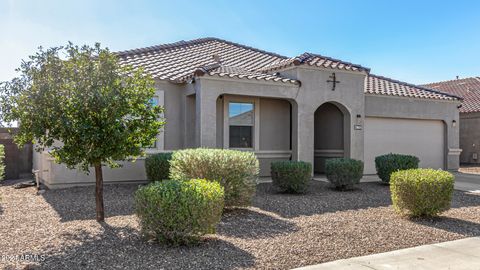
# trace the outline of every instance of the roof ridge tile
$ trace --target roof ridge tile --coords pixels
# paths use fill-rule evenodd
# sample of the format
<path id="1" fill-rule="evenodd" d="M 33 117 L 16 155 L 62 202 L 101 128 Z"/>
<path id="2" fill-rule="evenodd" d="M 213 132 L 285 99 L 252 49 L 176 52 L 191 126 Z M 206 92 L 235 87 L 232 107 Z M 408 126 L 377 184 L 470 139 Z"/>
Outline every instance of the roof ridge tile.
<path id="1" fill-rule="evenodd" d="M 287 57 L 279 54 L 267 51 L 246 45 L 214 37 L 203 37 L 205 38 L 200 38 L 184 41 L 186 40 L 181 40 L 176 42 L 170 43 L 160 44 L 152 46 L 138 48 L 127 50 L 115 52 L 118 55 L 123 57 L 131 54 L 146 53 L 152 51 L 160 50 L 165 49 L 169 49 L 184 46 L 193 45 L 206 42 L 213 41 L 224 43 L 231 45 L 258 52 L 285 59 L 287 59 Z"/>
<path id="2" fill-rule="evenodd" d="M 351 62 L 349 62 L 335 58 L 322 55 L 321 54 L 313 53 L 306 52 L 305 54 L 309 54 L 311 56 L 315 56 L 321 58 L 323 58 L 330 61 L 338 63 L 342 63 L 346 65 L 349 65 L 356 68 L 365 70 L 368 72 L 370 72 L 370 68 L 365 67 L 359 64 L 355 64 Z"/>

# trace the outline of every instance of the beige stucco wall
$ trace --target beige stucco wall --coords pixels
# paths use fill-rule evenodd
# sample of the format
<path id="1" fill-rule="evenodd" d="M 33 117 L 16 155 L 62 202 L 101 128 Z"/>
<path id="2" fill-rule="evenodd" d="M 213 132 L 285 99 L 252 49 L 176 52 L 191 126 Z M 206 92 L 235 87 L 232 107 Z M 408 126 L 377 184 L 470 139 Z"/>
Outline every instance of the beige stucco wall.
<path id="1" fill-rule="evenodd" d="M 283 150 L 287 151 L 290 150 L 290 109 L 290 104 L 287 100 L 260 98 L 260 150 L 266 151 L 271 150 Z"/>
<path id="2" fill-rule="evenodd" d="M 39 170 L 39 178 L 41 182 L 51 189 L 88 185 L 95 183 L 95 178 L 94 169 L 90 167 L 90 173 L 87 174 L 80 170 L 76 169 L 68 169 L 65 165 L 56 163 L 53 159 L 46 151 L 42 153 L 35 153 L 36 161 L 34 164 L 34 169 Z M 103 176 L 105 184 L 114 183 L 119 183 L 146 182 L 146 176 L 144 166 L 144 158 L 139 158 L 134 161 L 129 161 L 117 162 L 123 167 L 117 168 L 110 168 L 106 166 L 103 167 Z"/>
<path id="3" fill-rule="evenodd" d="M 293 140 L 298 144 L 297 150 L 293 152 L 301 160 L 314 163 L 314 113 L 321 105 L 327 102 L 336 104 L 342 111 L 344 115 L 344 156 L 357 159 L 363 159 L 363 146 L 364 142 L 363 131 L 353 129 L 354 125 L 363 125 L 365 105 L 364 100 L 364 80 L 366 74 L 357 72 L 345 72 L 329 69 L 323 69 L 301 66 L 281 73 L 285 76 L 290 76 L 299 79 L 302 83 L 299 93 L 295 99 L 294 114 L 297 118 L 294 121 L 294 127 L 293 136 L 299 136 Z M 336 75 L 336 80 L 341 81 L 336 86 L 336 90 L 332 90 L 332 84 L 327 82 L 334 71 Z"/>
<path id="4" fill-rule="evenodd" d="M 165 102 L 164 107 L 164 115 L 165 119 L 168 119 L 164 128 L 165 135 L 164 136 L 165 140 L 165 144 L 164 148 L 169 150 L 173 150 L 183 148 L 184 142 L 184 137 L 180 135 L 183 134 L 184 126 L 184 101 L 182 100 L 184 91 L 184 86 L 161 81 L 156 81 L 156 88 L 161 91 L 164 91 Z"/>
<path id="5" fill-rule="evenodd" d="M 192 148 L 196 146 L 195 138 L 195 134 L 196 120 L 195 121 L 196 113 L 196 104 L 195 95 L 186 95 L 185 98 L 185 110 L 184 108 L 185 114 L 185 127 L 183 136 L 184 138 L 184 147 L 187 148 Z"/>
<path id="6" fill-rule="evenodd" d="M 364 113 L 364 73 L 337 71 L 336 76 L 341 83 L 332 92 L 332 84 L 327 82 L 332 74 L 332 70 L 306 67 L 301 66 L 282 72 L 283 75 L 300 80 L 302 82 L 301 86 L 279 83 L 250 80 L 228 79 L 216 77 L 200 77 L 195 81 L 196 102 L 197 146 L 208 147 L 214 147 L 218 145 L 217 100 L 220 95 L 256 96 L 262 98 L 274 98 L 289 101 L 292 105 L 292 159 L 314 163 L 314 113 L 320 105 L 329 102 L 337 104 L 345 111 L 346 119 L 345 124 L 345 156 L 359 159 L 363 159 L 363 132 L 350 128 L 357 124 L 362 125 L 362 117 Z M 360 114 L 360 118 L 352 117 Z"/>
<path id="7" fill-rule="evenodd" d="M 460 132 L 460 148 L 463 150 L 460 156 L 460 163 L 480 163 L 480 112 L 478 113 L 464 113 L 460 114 L 460 120 L 459 124 Z M 474 154 L 477 154 L 477 159 L 474 159 Z"/>

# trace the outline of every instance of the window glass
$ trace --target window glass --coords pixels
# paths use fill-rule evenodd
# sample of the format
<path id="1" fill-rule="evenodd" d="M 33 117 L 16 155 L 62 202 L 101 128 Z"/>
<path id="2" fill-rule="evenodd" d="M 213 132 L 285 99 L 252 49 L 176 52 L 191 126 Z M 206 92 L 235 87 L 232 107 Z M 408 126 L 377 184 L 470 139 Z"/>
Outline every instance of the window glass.
<path id="1" fill-rule="evenodd" d="M 148 148 L 156 149 L 157 147 L 157 142 L 156 140 L 153 144 L 147 147 Z"/>
<path id="2" fill-rule="evenodd" d="M 152 99 L 150 99 L 149 103 L 155 106 L 158 106 L 159 104 L 159 100 L 158 96 L 154 96 Z M 156 141 L 151 145 L 146 147 L 149 148 L 153 148 L 153 149 L 157 148 L 157 141 Z M 158 141 L 158 138 L 157 139 Z"/>
<path id="3" fill-rule="evenodd" d="M 254 115 L 254 103 L 240 103 L 230 102 L 229 105 L 229 147 L 234 148 L 253 148 L 253 137 Z"/>
<path id="4" fill-rule="evenodd" d="M 150 104 L 155 105 L 153 106 L 158 106 L 159 104 L 159 98 L 156 96 L 155 96 L 151 99 L 150 100 Z"/>

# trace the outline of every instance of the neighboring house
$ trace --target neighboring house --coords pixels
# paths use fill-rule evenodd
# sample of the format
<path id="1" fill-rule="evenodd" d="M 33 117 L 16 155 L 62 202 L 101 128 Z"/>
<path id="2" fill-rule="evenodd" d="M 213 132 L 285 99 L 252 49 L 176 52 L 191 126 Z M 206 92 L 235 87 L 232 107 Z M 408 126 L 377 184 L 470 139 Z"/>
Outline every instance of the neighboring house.
<path id="1" fill-rule="evenodd" d="M 460 120 L 459 124 L 460 136 L 460 147 L 462 150 L 460 157 L 460 163 L 480 163 L 480 77 L 470 77 L 472 78 L 459 79 L 441 82 L 431 83 L 424 86 L 462 97 L 463 99 L 462 105 L 460 109 Z"/>
<path id="2" fill-rule="evenodd" d="M 458 127 L 460 98 L 453 95 L 371 74 L 369 68 L 312 53 L 306 53 L 290 58 L 273 53 L 215 38 L 205 38 L 132 50 L 117 53 L 123 63 L 143 68 L 156 79 L 156 102 L 165 107 L 166 125 L 158 137 L 158 141 L 154 148 L 147 149 L 148 154 L 194 147 L 204 147 L 238 149 L 255 152 L 260 161 L 261 175 L 268 176 L 270 172 L 270 162 L 278 160 L 301 160 L 313 163 L 315 173 L 323 173 L 325 159 L 335 157 L 348 157 L 365 161 L 365 174 L 375 174 L 374 157 L 391 152 L 417 155 L 422 167 L 428 167 L 455 170 L 459 167 L 459 148 Z M 93 182 L 93 177 L 54 163 L 47 153 L 35 154 L 35 166 L 41 169 L 41 178 L 49 187 L 56 187 Z M 134 162 L 122 162 L 124 167 L 120 169 L 106 169 L 103 176 L 107 182 L 145 180 L 145 174 L 142 158 Z"/>

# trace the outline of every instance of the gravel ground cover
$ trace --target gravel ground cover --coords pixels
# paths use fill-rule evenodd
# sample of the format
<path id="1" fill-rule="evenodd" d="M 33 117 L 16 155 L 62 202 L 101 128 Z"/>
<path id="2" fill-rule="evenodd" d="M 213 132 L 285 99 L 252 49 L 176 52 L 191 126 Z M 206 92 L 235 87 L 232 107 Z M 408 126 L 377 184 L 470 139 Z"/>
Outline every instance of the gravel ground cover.
<path id="1" fill-rule="evenodd" d="M 339 192 L 330 189 L 327 183 L 313 181 L 307 195 L 293 195 L 277 194 L 269 183 L 259 184 L 253 207 L 226 211 L 218 227 L 217 235 L 207 237 L 203 243 L 194 247 L 167 247 L 145 242 L 139 234 L 138 222 L 133 213 L 133 195 L 137 185 L 107 185 L 105 191 L 106 223 L 100 224 L 94 220 L 94 187 L 84 187 L 61 190 L 51 190 L 36 196 L 33 188 L 14 190 L 8 182 L 0 188 L 0 269 L 21 269 L 25 267 L 32 269 L 241 269 L 246 268 L 269 269 L 287 269 L 346 258 L 480 235 L 480 195 L 455 191 L 452 209 L 439 218 L 412 220 L 398 217 L 392 210 L 388 186 L 377 183 L 362 183 L 357 190 L 349 192 Z M 7 255 L 37 255 L 41 262 L 17 261 L 3 257 Z"/>

